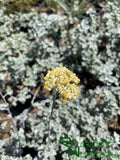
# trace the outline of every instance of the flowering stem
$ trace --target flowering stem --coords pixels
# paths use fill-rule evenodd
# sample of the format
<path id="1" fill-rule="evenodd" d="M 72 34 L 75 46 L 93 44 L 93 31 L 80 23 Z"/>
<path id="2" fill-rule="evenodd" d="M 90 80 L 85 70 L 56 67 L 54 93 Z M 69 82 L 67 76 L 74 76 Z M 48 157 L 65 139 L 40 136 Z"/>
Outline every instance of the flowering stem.
<path id="1" fill-rule="evenodd" d="M 37 90 L 36 90 L 31 102 L 31 105 L 34 106 L 34 102 L 37 95 L 40 89 L 40 86 L 38 86 Z"/>
<path id="2" fill-rule="evenodd" d="M 55 106 L 55 103 L 57 91 L 56 89 L 53 89 L 53 93 L 52 97 L 53 95 L 53 100 L 51 112 L 49 117 L 48 126 L 48 140 L 50 144 L 50 121 L 52 116 L 53 110 Z"/>
<path id="3" fill-rule="evenodd" d="M 50 144 L 50 121 L 52 116 L 53 110 L 55 106 L 55 102 L 57 94 L 57 90 L 59 94 L 59 100 L 60 100 L 64 103 L 68 102 L 66 101 L 71 101 L 77 97 L 79 96 L 80 90 L 78 89 L 78 85 L 77 85 L 80 81 L 80 80 L 76 75 L 76 74 L 66 68 L 66 67 L 61 66 L 59 67 L 53 68 L 53 70 L 52 71 L 48 70 L 48 72 L 46 76 L 44 77 L 45 83 L 44 88 L 49 91 L 53 90 L 53 100 L 52 107 L 48 122 L 48 140 Z"/>
<path id="4" fill-rule="evenodd" d="M 14 130 L 16 133 L 17 139 L 18 137 L 18 130 L 16 126 L 16 124 L 13 118 L 12 114 L 10 110 L 9 105 L 6 100 L 2 93 L 0 91 L 0 94 L 3 100 L 7 107 L 8 112 L 13 124 Z"/>
<path id="5" fill-rule="evenodd" d="M 17 127 L 11 112 L 10 109 L 10 107 L 5 98 L 5 95 L 2 94 L 2 92 L 0 92 L 0 95 L 7 107 L 8 112 L 9 116 L 10 117 L 13 124 L 13 128 L 16 134 L 17 138 L 17 140 L 19 140 L 19 136 Z M 15 151 L 16 157 L 18 154 L 19 149 L 17 149 L 17 147 Z M 19 157 L 17 157 L 16 160 L 22 160 L 21 156 Z M 19 146 L 20 149 L 21 147 L 20 142 L 18 142 Z"/>

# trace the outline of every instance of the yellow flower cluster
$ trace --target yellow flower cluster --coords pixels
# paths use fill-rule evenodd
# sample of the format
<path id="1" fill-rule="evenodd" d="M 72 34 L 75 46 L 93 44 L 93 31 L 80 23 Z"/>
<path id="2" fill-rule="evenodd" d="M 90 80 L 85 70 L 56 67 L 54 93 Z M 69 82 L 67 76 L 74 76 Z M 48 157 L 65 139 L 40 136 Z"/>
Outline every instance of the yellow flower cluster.
<path id="1" fill-rule="evenodd" d="M 79 95 L 80 91 L 78 88 L 78 85 L 77 85 L 80 81 L 81 80 L 77 77 L 76 77 L 75 73 L 74 73 L 66 68 L 67 67 L 59 66 L 61 67 L 54 68 L 52 71 L 48 70 L 48 72 L 46 76 L 44 77 L 45 83 L 44 88 L 50 91 L 54 88 L 58 88 L 57 89 L 59 92 L 61 94 L 59 99 L 64 103 L 68 101 L 71 101 Z"/>

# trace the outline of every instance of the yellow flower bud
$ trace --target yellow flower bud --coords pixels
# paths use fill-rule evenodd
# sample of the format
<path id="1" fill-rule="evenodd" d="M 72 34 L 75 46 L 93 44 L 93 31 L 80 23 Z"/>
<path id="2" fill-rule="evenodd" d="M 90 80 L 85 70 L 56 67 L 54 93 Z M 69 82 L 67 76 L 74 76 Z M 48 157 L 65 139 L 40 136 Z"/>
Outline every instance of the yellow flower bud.
<path id="1" fill-rule="evenodd" d="M 46 88 L 45 84 L 44 87 L 45 88 Z"/>
<path id="2" fill-rule="evenodd" d="M 64 98 L 63 103 L 66 103 L 66 100 Z"/>

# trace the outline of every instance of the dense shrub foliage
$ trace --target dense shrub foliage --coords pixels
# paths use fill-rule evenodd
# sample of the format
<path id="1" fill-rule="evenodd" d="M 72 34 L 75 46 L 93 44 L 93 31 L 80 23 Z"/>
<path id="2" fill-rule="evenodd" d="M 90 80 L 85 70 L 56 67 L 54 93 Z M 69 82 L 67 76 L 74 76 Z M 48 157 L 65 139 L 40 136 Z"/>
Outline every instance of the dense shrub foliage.
<path id="1" fill-rule="evenodd" d="M 80 143 L 88 141 L 111 142 L 114 144 L 112 148 L 101 148 L 101 152 L 108 152 L 117 153 L 120 159 L 120 153 L 118 144 L 119 140 L 119 133 L 113 132 L 111 135 L 108 131 L 106 121 L 117 115 L 120 115 L 119 105 L 120 97 L 120 49 L 119 45 L 120 41 L 120 10 L 115 3 L 109 3 L 103 7 L 99 15 L 92 8 L 86 12 L 85 18 L 80 21 L 76 16 L 71 15 L 38 13 L 33 11 L 29 13 L 19 13 L 6 15 L 4 14 L 5 10 L 4 5 L 0 11 L 0 87 L 4 95 L 6 92 L 7 94 L 6 98 L 11 106 L 11 110 L 19 110 L 22 106 L 26 105 L 26 101 L 32 99 L 32 91 L 40 85 L 43 86 L 44 82 L 43 78 L 46 74 L 47 71 L 62 65 L 75 72 L 81 80 L 79 88 L 81 91 L 80 96 L 74 101 L 63 104 L 59 99 L 56 99 L 56 107 L 54 110 L 50 124 L 51 132 L 50 136 L 51 140 L 51 144 L 48 143 L 48 138 L 47 125 L 52 105 L 52 95 L 45 97 L 39 97 L 34 103 L 34 107 L 38 110 L 33 114 L 29 111 L 31 102 L 28 107 L 23 107 L 22 111 L 18 114 L 12 113 L 17 124 L 19 140 L 16 137 L 12 127 L 10 133 L 11 143 L 9 144 L 7 139 L 0 139 L 0 159 L 5 160 L 17 160 L 18 157 L 24 160 L 28 160 L 67 159 L 68 156 L 67 151 L 68 148 L 60 144 L 60 137 L 68 136 Z M 90 148 L 86 147 L 79 150 L 83 153 L 87 151 L 94 152 L 98 150 L 98 148 Z M 7 111 L 7 107 L 4 103 L 0 103 L 0 111 Z M 6 125 L 7 124 L 3 123 L 1 132 L 4 132 Z M 71 155 L 71 159 L 81 159 L 76 156 Z M 26 149 L 33 150 L 27 153 Z M 87 84 L 85 83 L 85 79 L 87 80 Z M 89 160 L 92 158 L 86 157 Z"/>

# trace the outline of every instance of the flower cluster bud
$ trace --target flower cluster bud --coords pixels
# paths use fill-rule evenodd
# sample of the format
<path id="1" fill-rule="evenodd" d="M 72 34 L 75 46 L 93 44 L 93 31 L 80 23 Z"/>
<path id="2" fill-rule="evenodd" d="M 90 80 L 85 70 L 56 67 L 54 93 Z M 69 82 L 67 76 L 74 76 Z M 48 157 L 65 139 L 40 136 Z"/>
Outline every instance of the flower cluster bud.
<path id="1" fill-rule="evenodd" d="M 61 67 L 57 67 L 52 70 L 53 71 L 48 70 L 48 72 L 46 76 L 44 77 L 45 83 L 44 88 L 50 91 L 54 88 L 55 88 L 59 91 L 60 95 L 59 99 L 64 103 L 68 101 L 72 101 L 74 99 L 79 96 L 80 90 L 78 89 L 78 85 L 77 85 L 80 81 L 80 80 L 76 75 L 76 74 L 66 68 L 67 67 L 59 66 Z"/>

